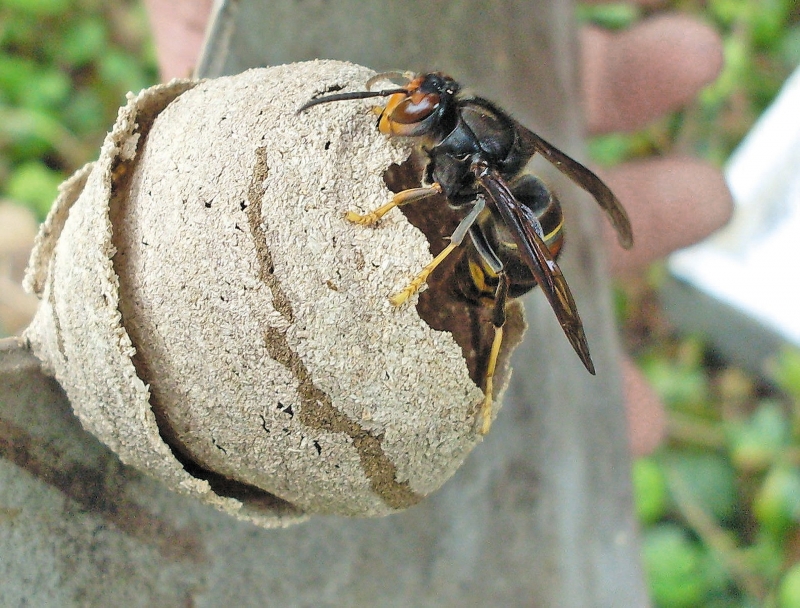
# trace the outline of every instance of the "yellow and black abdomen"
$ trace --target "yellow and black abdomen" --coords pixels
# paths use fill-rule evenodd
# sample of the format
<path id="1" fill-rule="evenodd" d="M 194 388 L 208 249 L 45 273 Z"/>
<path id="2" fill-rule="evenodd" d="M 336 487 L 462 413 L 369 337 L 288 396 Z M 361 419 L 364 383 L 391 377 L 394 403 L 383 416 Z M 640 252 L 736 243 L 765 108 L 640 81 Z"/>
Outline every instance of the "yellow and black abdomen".
<path id="1" fill-rule="evenodd" d="M 490 204 L 470 232 L 470 242 L 465 242 L 465 251 L 456 269 L 458 290 L 468 301 L 492 304 L 498 284 L 498 272 L 501 268 L 510 280 L 508 297 L 517 298 L 534 288 L 537 283 L 502 220 Z M 563 242 L 563 216 L 559 200 L 538 178 L 525 173 L 512 184 L 512 191 L 517 201 L 532 210 L 542 226 L 543 240 L 554 259 L 559 255 Z"/>

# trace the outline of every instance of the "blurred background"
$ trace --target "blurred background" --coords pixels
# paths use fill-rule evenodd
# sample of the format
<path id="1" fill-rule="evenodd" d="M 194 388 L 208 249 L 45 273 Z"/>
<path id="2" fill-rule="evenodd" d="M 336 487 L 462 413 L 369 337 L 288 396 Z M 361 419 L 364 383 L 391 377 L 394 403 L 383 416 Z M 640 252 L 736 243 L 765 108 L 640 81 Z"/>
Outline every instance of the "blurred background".
<path id="1" fill-rule="evenodd" d="M 668 437 L 656 452 L 635 462 L 633 473 L 637 509 L 643 532 L 644 559 L 654 603 L 660 607 L 800 607 L 800 355 L 789 341 L 757 366 L 746 367 L 711 336 L 687 331 L 687 325 L 666 314 L 661 300 L 670 278 L 666 262 L 615 286 L 618 320 L 625 346 L 668 407 Z M 19 286 L 37 228 L 56 195 L 58 184 L 84 163 L 93 160 L 128 91 L 137 91 L 158 81 L 157 69 L 143 4 L 132 0 L 0 0 L 0 336 L 18 334 L 27 325 L 37 302 Z M 714 27 L 724 39 L 725 65 L 721 76 L 690 105 L 638 133 L 600 136 L 588 142 L 592 158 L 598 166 L 611 166 L 625 160 L 677 151 L 705 158 L 722 167 L 800 63 L 800 5 L 793 0 L 680 0 L 660 3 L 650 9 L 623 3 L 578 6 L 578 20 L 618 30 L 667 7 L 699 16 Z M 797 281 L 797 260 L 786 260 L 786 281 Z"/>

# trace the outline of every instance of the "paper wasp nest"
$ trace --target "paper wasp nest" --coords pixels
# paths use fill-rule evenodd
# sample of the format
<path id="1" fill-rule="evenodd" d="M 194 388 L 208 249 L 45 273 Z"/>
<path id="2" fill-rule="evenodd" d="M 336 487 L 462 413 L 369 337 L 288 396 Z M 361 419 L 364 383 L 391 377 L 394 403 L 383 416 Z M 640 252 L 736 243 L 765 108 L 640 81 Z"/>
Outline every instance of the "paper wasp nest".
<path id="1" fill-rule="evenodd" d="M 383 178 L 388 166 L 408 160 L 414 142 L 391 141 L 378 133 L 367 102 L 330 103 L 298 116 L 295 110 L 317 93 L 343 86 L 360 89 L 372 72 L 340 62 L 314 62 L 264 69 L 210 81 L 174 81 L 130 97 L 95 161 L 67 181 L 39 236 L 26 283 L 41 299 L 40 311 L 26 334 L 38 356 L 63 385 L 83 425 L 133 466 L 237 516 L 267 526 L 285 525 L 312 513 L 379 516 L 411 506 L 447 480 L 478 441 L 473 416 L 483 394 L 469 375 L 462 349 L 450 333 L 433 330 L 411 303 L 396 309 L 387 300 L 431 259 L 428 240 L 395 209 L 374 229 L 347 223 L 346 210 L 372 210 L 392 196 Z"/>

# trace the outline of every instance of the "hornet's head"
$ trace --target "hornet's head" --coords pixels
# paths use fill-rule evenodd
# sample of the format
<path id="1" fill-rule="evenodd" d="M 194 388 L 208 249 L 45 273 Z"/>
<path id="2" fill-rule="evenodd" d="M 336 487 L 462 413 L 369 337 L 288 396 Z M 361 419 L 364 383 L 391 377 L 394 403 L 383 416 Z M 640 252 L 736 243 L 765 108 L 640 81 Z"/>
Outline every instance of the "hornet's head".
<path id="1" fill-rule="evenodd" d="M 388 97 L 385 107 L 375 110 L 380 112 L 378 127 L 382 133 L 392 136 L 414 136 L 431 135 L 439 131 L 445 117 L 449 115 L 460 87 L 458 83 L 450 77 L 437 72 L 416 75 L 406 72 L 389 72 L 375 75 L 367 82 L 366 91 L 333 94 L 312 99 L 299 109 L 298 113 L 316 105 L 328 102 L 376 97 Z M 369 90 L 376 82 L 395 78 L 404 78 L 408 81 L 402 87 L 373 91 Z"/>

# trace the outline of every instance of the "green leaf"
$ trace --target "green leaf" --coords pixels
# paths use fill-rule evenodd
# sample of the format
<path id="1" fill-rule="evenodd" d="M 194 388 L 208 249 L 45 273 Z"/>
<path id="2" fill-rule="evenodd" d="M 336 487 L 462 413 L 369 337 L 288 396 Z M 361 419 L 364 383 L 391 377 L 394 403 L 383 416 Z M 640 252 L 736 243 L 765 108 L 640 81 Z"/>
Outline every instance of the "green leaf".
<path id="1" fill-rule="evenodd" d="M 580 23 L 591 23 L 609 29 L 622 29 L 628 27 L 638 20 L 641 14 L 641 10 L 636 4 L 625 2 L 613 2 L 604 4 L 579 4 L 576 11 L 576 15 Z"/>
<path id="2" fill-rule="evenodd" d="M 800 24 L 796 24 L 787 29 L 782 39 L 779 51 L 783 64 L 788 67 L 792 67 L 800 65 Z"/>
<path id="3" fill-rule="evenodd" d="M 692 452 L 687 451 L 668 454 L 664 459 L 671 487 L 674 482 L 680 484 L 680 489 L 684 490 L 691 501 L 714 517 L 717 521 L 724 522 L 732 519 L 736 509 L 737 497 L 735 470 L 723 456 L 712 452 Z"/>
<path id="4" fill-rule="evenodd" d="M 103 133 L 112 121 L 114 117 L 108 117 L 107 109 L 95 88 L 91 87 L 83 87 L 75 91 L 64 109 L 63 117 L 66 124 L 77 135 L 87 134 L 95 136 Z"/>
<path id="5" fill-rule="evenodd" d="M 754 541 L 740 550 L 746 566 L 753 574 L 768 580 L 775 581 L 784 567 L 784 558 L 781 542 L 774 535 L 767 533 L 762 529 L 758 529 Z"/>
<path id="6" fill-rule="evenodd" d="M 726 430 L 731 458 L 736 467 L 745 471 L 754 471 L 765 470 L 780 456 L 785 447 L 789 444 L 791 431 L 787 418 L 780 404 L 772 401 L 763 401 L 749 418 L 743 421 L 733 421 L 727 424 Z"/>
<path id="7" fill-rule="evenodd" d="M 739 0 L 709 0 L 709 8 L 712 15 L 723 25 L 730 26 L 736 22 L 748 20 L 751 12 L 752 12 L 750 3 Z"/>
<path id="8" fill-rule="evenodd" d="M 101 57 L 107 45 L 108 35 L 108 29 L 106 24 L 102 19 L 95 17 L 87 17 L 74 23 L 64 34 L 60 46 L 61 59 L 72 66 L 82 66 L 96 60 Z"/>
<path id="9" fill-rule="evenodd" d="M 784 465 L 779 465 L 772 468 L 764 480 L 753 502 L 753 512 L 756 519 L 768 532 L 779 538 L 783 537 L 790 529 L 800 521 L 800 472 L 797 468 Z"/>
<path id="10" fill-rule="evenodd" d="M 589 155 L 596 164 L 603 166 L 611 166 L 616 165 L 628 159 L 632 154 L 634 146 L 631 135 L 622 133 L 613 133 L 609 134 L 601 135 L 589 139 L 588 144 Z"/>
<path id="11" fill-rule="evenodd" d="M 11 109 L 0 107 L 0 140 L 4 141 L 8 147 L 11 158 L 16 161 L 38 158 L 50 153 L 56 148 L 62 127 L 50 112 L 15 108 Z"/>
<path id="12" fill-rule="evenodd" d="M 71 87 L 71 81 L 67 75 L 55 68 L 38 70 L 27 82 L 24 89 L 19 97 L 21 105 L 28 108 L 45 110 L 57 108 L 64 104 L 70 93 Z"/>
<path id="13" fill-rule="evenodd" d="M 36 211 L 41 218 L 45 216 L 57 194 L 58 185 L 65 179 L 61 174 L 49 168 L 39 161 L 30 161 L 17 167 L 9 178 L 6 185 L 6 195 L 17 202 L 24 203 Z"/>
<path id="14" fill-rule="evenodd" d="M 771 366 L 770 375 L 780 388 L 787 393 L 797 401 L 800 402 L 800 350 L 787 348 L 780 352 L 777 358 Z"/>
<path id="15" fill-rule="evenodd" d="M 751 34 L 754 44 L 769 50 L 779 44 L 787 24 L 791 9 L 791 4 L 784 0 L 760 0 L 757 5 L 758 9 L 754 11 L 751 26 Z"/>
<path id="16" fill-rule="evenodd" d="M 13 102 L 18 102 L 25 90 L 29 85 L 38 68 L 37 64 L 28 58 L 2 53 L 0 56 L 0 89 L 3 93 L 5 98 Z"/>
<path id="17" fill-rule="evenodd" d="M 642 554 L 652 596 L 656 605 L 660 608 L 693 608 L 704 605 L 703 601 L 710 588 L 705 576 L 705 552 L 699 544 L 689 539 L 685 530 L 673 524 L 663 524 L 646 531 L 643 540 Z"/>
<path id="18" fill-rule="evenodd" d="M 67 166 L 77 167 L 86 162 L 93 150 L 89 150 L 85 144 L 73 136 L 52 113 L 22 108 L 5 108 L 0 105 L 0 141 L 6 140 L 13 151 L 15 161 L 38 158 L 55 151 L 65 162 Z"/>
<path id="19" fill-rule="evenodd" d="M 780 583 L 779 590 L 779 608 L 800 608 L 800 563 L 793 566 L 784 576 Z"/>
<path id="20" fill-rule="evenodd" d="M 666 480 L 661 464 L 653 458 L 640 458 L 634 462 L 632 473 L 633 491 L 636 510 L 639 522 L 646 524 L 654 523 L 666 514 L 668 502 L 668 492 Z"/>
<path id="21" fill-rule="evenodd" d="M 0 8 L 4 8 L 21 13 L 37 17 L 52 17 L 62 15 L 72 8 L 70 0 L 0 0 Z"/>
<path id="22" fill-rule="evenodd" d="M 134 58 L 118 49 L 109 49 L 99 61 L 99 73 L 101 78 L 108 83 L 127 93 L 129 91 L 136 93 L 152 84 L 146 74 L 141 64 Z"/>
<path id="23" fill-rule="evenodd" d="M 703 408 L 709 399 L 709 390 L 707 378 L 703 370 L 698 366 L 677 364 L 662 357 L 648 357 L 641 360 L 642 370 L 653 387 L 668 407 L 689 411 L 695 411 Z"/>

